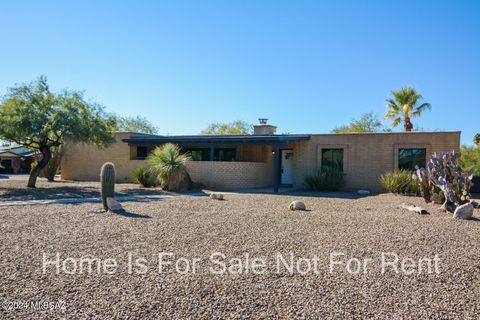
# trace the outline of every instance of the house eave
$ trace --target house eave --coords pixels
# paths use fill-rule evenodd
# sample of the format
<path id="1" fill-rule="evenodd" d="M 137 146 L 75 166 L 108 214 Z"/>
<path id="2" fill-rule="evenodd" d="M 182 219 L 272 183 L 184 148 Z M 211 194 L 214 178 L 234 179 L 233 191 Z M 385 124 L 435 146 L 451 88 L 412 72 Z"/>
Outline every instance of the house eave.
<path id="1" fill-rule="evenodd" d="M 207 144 L 218 143 L 228 143 L 251 144 L 265 144 L 286 143 L 290 141 L 296 141 L 309 140 L 312 135 L 217 135 L 198 135 L 196 136 L 132 136 L 127 139 L 122 139 L 122 141 L 127 143 L 130 145 L 159 144 L 166 143 L 203 143 Z"/>

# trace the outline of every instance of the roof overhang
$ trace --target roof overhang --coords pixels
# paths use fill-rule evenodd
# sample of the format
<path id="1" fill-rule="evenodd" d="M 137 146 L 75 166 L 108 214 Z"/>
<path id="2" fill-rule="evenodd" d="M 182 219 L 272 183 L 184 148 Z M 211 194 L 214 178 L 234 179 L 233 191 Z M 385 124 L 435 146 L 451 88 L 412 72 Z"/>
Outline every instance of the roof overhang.
<path id="1" fill-rule="evenodd" d="M 132 136 L 127 139 L 122 139 L 122 141 L 127 143 L 131 146 L 142 146 L 157 145 L 165 143 L 188 144 L 265 144 L 269 145 L 278 144 L 284 144 L 290 141 L 296 141 L 309 140 L 311 135 L 196 135 L 194 136 Z"/>
<path id="2" fill-rule="evenodd" d="M 13 152 L 7 151 L 5 152 L 0 152 L 0 157 L 5 157 L 16 158 L 21 157 L 20 155 Z"/>
<path id="3" fill-rule="evenodd" d="M 9 157 L 16 158 L 14 157 L 22 158 L 26 158 L 35 156 L 37 153 L 34 152 L 18 153 L 10 151 L 6 151 L 4 152 L 0 152 L 0 157 Z"/>

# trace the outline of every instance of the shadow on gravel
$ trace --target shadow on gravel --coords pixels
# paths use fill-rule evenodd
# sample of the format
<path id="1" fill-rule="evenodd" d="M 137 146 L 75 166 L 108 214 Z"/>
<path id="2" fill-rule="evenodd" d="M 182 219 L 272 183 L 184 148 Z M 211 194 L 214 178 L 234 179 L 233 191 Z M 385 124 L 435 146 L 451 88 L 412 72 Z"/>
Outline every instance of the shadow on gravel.
<path id="1" fill-rule="evenodd" d="M 99 187 L 81 186 L 62 186 L 62 182 L 51 182 L 52 185 L 59 185 L 57 186 L 43 188 L 41 187 L 35 188 L 0 186 L 0 200 L 43 200 L 67 198 L 91 198 L 100 197 Z M 154 195 L 162 194 L 161 191 L 153 189 L 128 188 L 116 191 L 116 196 L 131 196 Z"/>
<path id="2" fill-rule="evenodd" d="M 131 212 L 130 212 L 123 209 L 121 210 L 117 210 L 112 213 L 125 217 L 130 218 L 151 219 L 152 217 L 148 215 L 144 215 Z"/>
<path id="3" fill-rule="evenodd" d="M 20 188 L 0 187 L 0 198 L 6 198 L 9 200 L 28 200 L 47 199 L 70 198 L 88 198 L 97 197 L 101 194 L 99 192 L 96 188 L 90 187 L 83 187 L 81 188 L 69 186 L 60 186 L 62 187 L 40 188 Z"/>

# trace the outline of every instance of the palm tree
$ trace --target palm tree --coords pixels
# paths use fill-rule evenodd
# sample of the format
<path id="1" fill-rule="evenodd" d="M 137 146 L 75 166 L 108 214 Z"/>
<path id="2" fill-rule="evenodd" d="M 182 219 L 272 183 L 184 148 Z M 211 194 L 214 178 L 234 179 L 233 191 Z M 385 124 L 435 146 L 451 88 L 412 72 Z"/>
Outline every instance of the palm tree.
<path id="1" fill-rule="evenodd" d="M 172 191 L 186 191 L 192 187 L 192 182 L 186 168 L 186 163 L 191 159 L 189 155 L 181 152 L 180 146 L 171 143 L 167 143 L 159 147 L 156 147 L 147 158 L 148 165 L 151 172 L 156 176 L 161 183 L 163 188 Z"/>
<path id="2" fill-rule="evenodd" d="M 411 120 L 411 118 L 420 116 L 424 110 L 431 109 L 431 105 L 427 103 L 418 104 L 422 97 L 416 90 L 415 88 L 409 87 L 403 87 L 398 91 L 392 91 L 393 99 L 387 99 L 387 112 L 385 119 L 393 119 L 392 126 L 396 127 L 403 119 L 405 131 L 412 131 L 413 126 Z"/>

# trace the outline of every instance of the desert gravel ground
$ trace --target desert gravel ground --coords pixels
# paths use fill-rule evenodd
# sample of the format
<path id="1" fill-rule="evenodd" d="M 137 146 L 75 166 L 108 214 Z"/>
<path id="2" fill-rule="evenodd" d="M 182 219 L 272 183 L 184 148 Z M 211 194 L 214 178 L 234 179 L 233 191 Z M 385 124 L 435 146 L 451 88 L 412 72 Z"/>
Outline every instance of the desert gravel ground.
<path id="1" fill-rule="evenodd" d="M 480 315 L 480 212 L 476 209 L 474 221 L 455 221 L 447 214 L 434 211 L 436 206 L 426 205 L 433 214 L 422 216 L 397 208 L 401 202 L 410 202 L 425 206 L 422 199 L 383 194 L 356 199 L 350 199 L 339 194 L 320 197 L 275 195 L 228 194 L 225 201 L 215 201 L 206 197 L 180 196 L 159 201 L 123 203 L 127 214 L 99 213 L 99 204 L 0 207 L 1 222 L 0 245 L 2 255 L 0 266 L 0 282 L 2 306 L 0 318 L 132 318 L 149 319 L 200 318 L 311 318 L 454 319 L 478 319 Z M 60 267 L 60 274 L 52 265 L 42 274 L 42 257 L 45 252 L 52 260 L 58 251 L 62 262 L 69 257 L 77 259 L 88 256 L 100 259 L 115 258 L 119 267 L 114 274 L 97 273 L 67 274 Z M 264 275 L 250 272 L 215 275 L 208 268 L 221 269 L 208 259 L 214 252 L 222 252 L 227 258 L 223 260 L 229 267 L 231 258 L 243 258 L 247 252 L 251 258 L 263 258 L 267 264 Z M 382 252 L 395 252 L 401 260 L 439 257 L 439 274 L 413 268 L 414 274 L 397 274 L 390 266 L 383 274 L 380 269 Z M 158 273 L 158 254 L 162 252 L 173 252 L 172 262 L 181 257 L 200 259 L 195 273 L 178 274 L 172 266 Z M 329 254 L 340 251 L 346 255 L 337 259 L 344 262 L 353 257 L 373 260 L 367 265 L 366 273 L 350 274 L 345 271 L 345 265 L 336 265 L 333 272 L 329 273 Z M 319 257 L 318 275 L 312 270 L 306 273 L 305 260 L 300 263 L 302 274 L 294 269 L 293 275 L 285 268 L 276 269 L 277 253 L 289 261 L 292 252 L 294 259 Z M 8 311 L 15 301 L 38 302 L 65 301 L 65 310 L 33 310 L 31 305 Z M 128 251 L 136 258 L 145 258 L 147 270 L 143 275 L 136 267 L 130 275 L 128 269 Z M 286 206 L 294 199 L 304 200 L 310 212 L 289 212 Z M 73 265 L 66 263 L 69 271 Z"/>
<path id="2" fill-rule="evenodd" d="M 45 180 L 37 180 L 37 188 L 34 189 L 26 188 L 27 182 L 22 180 L 6 180 L 0 179 L 0 201 L 41 200 L 63 198 L 91 198 L 100 196 L 100 189 L 99 182 L 95 182 L 61 181 L 49 182 Z M 139 185 L 129 183 L 115 184 L 115 189 L 118 195 L 149 195 L 162 194 L 161 189 L 151 188 L 140 188 Z"/>

